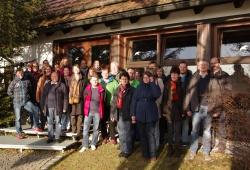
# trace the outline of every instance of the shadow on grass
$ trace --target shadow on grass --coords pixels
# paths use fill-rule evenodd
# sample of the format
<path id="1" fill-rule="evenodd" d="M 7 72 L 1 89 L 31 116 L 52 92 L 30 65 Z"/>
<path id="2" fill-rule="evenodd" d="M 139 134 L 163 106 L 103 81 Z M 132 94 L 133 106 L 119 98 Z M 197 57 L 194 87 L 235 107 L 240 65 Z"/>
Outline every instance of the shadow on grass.
<path id="1" fill-rule="evenodd" d="M 172 170 L 179 169 L 184 160 L 184 158 L 188 150 L 189 149 L 184 148 L 180 149 L 180 153 L 178 155 L 176 154 L 170 157 L 167 156 L 167 145 L 165 145 L 160 152 L 158 157 L 157 160 L 157 161 L 152 162 L 149 160 L 143 159 L 141 152 L 141 148 L 138 146 L 134 152 L 128 159 L 124 159 L 124 160 L 117 169 L 118 170 L 122 170 L 139 169 L 137 170 L 146 169 L 159 170 L 166 169 L 170 169 Z"/>

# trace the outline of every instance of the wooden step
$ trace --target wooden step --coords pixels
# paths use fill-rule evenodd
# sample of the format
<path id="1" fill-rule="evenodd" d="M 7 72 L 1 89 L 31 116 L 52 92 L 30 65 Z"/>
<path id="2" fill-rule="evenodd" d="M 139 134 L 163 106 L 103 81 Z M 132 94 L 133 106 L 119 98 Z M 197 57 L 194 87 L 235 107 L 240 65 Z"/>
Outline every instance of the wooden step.
<path id="1" fill-rule="evenodd" d="M 41 139 L 36 138 L 32 138 L 18 139 L 14 136 L 0 136 L 0 148 L 6 148 L 19 149 L 21 152 L 25 149 L 42 150 L 52 150 L 64 152 L 64 150 L 76 143 L 76 141 L 67 139 L 63 141 L 60 143 L 53 142 L 48 144 L 47 142 L 47 138 L 39 138 Z"/>
<path id="2" fill-rule="evenodd" d="M 38 132 L 33 130 L 29 125 L 24 125 L 23 127 L 22 125 L 23 133 L 25 133 L 27 135 L 36 135 L 38 139 L 39 138 L 42 136 L 47 136 L 48 134 L 47 129 L 46 129 L 42 132 Z M 16 131 L 15 127 L 9 127 L 7 128 L 0 128 L 0 131 L 4 132 L 6 136 L 7 134 L 8 133 L 16 133 Z M 75 133 L 68 132 L 70 133 L 66 133 L 61 136 L 64 136 L 69 137 L 73 139 L 74 141 L 77 134 Z"/>

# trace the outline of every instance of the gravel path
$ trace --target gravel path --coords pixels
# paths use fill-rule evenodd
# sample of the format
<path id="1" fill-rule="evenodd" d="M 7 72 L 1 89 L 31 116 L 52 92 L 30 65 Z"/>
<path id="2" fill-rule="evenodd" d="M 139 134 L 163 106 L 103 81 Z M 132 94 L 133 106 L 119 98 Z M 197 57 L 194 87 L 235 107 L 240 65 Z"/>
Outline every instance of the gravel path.
<path id="1" fill-rule="evenodd" d="M 49 166 L 54 164 L 54 163 L 62 158 L 66 153 L 63 154 L 57 151 L 40 151 L 24 150 L 21 154 L 18 150 L 10 149 L 0 149 L 0 170 L 33 170 L 44 169 L 48 169 Z"/>

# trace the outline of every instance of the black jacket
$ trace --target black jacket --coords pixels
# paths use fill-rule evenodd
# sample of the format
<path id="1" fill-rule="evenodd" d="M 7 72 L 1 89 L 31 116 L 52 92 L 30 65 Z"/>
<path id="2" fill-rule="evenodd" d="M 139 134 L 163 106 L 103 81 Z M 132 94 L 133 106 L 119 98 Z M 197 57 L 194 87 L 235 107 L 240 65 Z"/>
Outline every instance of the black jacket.
<path id="1" fill-rule="evenodd" d="M 68 108 L 68 91 L 64 83 L 58 82 L 56 86 L 56 104 L 55 108 L 58 115 L 62 114 L 64 109 L 66 112 Z M 48 112 L 47 108 L 48 100 L 48 95 L 51 88 L 52 87 L 51 82 L 47 82 L 45 86 L 43 91 L 40 103 L 41 109 L 46 113 Z"/>
<path id="2" fill-rule="evenodd" d="M 126 91 L 124 96 L 123 97 L 123 105 L 121 109 L 118 109 L 116 104 L 117 102 L 119 91 L 119 86 L 116 90 L 111 101 L 111 105 L 110 118 L 115 118 L 113 119 L 118 120 L 118 118 L 122 118 L 123 121 L 130 121 L 131 119 L 131 107 L 132 99 L 134 91 L 134 89 L 133 87 L 129 85 L 127 91 Z"/>

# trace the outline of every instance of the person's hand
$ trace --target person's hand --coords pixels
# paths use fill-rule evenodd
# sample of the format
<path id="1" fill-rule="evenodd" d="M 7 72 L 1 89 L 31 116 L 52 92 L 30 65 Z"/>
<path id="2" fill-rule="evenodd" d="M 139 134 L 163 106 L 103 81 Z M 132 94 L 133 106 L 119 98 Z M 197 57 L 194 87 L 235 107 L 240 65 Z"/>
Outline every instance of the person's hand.
<path id="1" fill-rule="evenodd" d="M 132 124 L 135 124 L 136 122 L 136 117 L 134 116 L 131 117 L 132 121 Z"/>
<path id="2" fill-rule="evenodd" d="M 115 120 L 115 118 L 113 117 L 111 117 L 111 121 L 114 122 Z"/>
<path id="3" fill-rule="evenodd" d="M 66 114 L 66 110 L 63 110 L 63 114 Z"/>
<path id="4" fill-rule="evenodd" d="M 187 111 L 187 114 L 190 118 L 192 116 L 192 112 L 191 111 Z"/>

